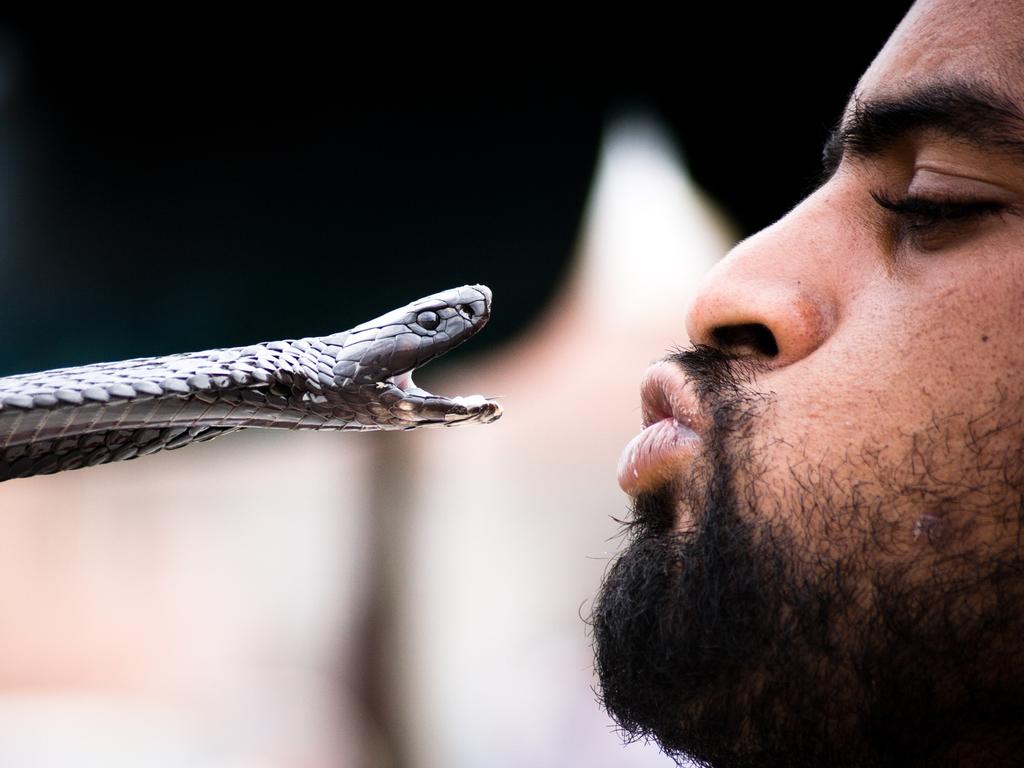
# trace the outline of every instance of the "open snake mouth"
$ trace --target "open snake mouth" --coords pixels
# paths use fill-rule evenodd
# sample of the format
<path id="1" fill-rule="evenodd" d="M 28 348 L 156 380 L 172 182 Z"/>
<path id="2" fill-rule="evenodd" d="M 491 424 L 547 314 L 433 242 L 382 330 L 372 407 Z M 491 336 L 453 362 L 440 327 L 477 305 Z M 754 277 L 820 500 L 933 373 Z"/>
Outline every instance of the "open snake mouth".
<path id="1" fill-rule="evenodd" d="M 375 387 L 380 406 L 405 425 L 419 426 L 490 422 L 500 417 L 501 409 L 497 403 L 481 395 L 447 397 L 431 393 L 417 386 L 411 377 L 417 369 L 466 341 L 482 329 L 489 319 L 491 307 L 491 291 L 484 285 L 468 285 L 428 296 L 353 329 L 340 338 L 339 364 L 333 369 L 343 389 L 350 382 Z"/>
<path id="2" fill-rule="evenodd" d="M 455 396 L 443 398 L 458 406 L 463 406 L 469 409 L 478 409 L 486 405 L 493 409 L 493 414 L 486 420 L 493 421 L 501 415 L 501 407 L 493 400 L 489 399 L 482 395 L 470 395 L 468 396 Z M 418 387 L 412 379 L 412 370 L 392 377 L 390 377 L 385 381 L 405 393 L 425 398 L 442 399 L 442 396 L 434 395 Z"/>
<path id="3" fill-rule="evenodd" d="M 391 377 L 387 380 L 403 391 L 409 391 L 417 389 L 412 379 L 412 370 L 394 377 Z"/>

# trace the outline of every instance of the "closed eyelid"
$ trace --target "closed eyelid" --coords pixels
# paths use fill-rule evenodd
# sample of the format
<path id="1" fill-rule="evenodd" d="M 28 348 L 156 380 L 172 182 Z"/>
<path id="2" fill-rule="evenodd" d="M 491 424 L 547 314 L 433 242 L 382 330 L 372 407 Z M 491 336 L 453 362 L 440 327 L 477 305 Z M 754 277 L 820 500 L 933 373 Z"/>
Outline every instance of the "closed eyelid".
<path id="1" fill-rule="evenodd" d="M 989 199 L 1009 203 L 1015 198 L 1014 191 L 1001 184 L 980 179 L 975 176 L 964 175 L 966 172 L 952 173 L 948 171 L 919 166 L 914 169 L 907 188 L 907 194 L 917 196 L 927 196 L 932 195 L 949 197 Z"/>

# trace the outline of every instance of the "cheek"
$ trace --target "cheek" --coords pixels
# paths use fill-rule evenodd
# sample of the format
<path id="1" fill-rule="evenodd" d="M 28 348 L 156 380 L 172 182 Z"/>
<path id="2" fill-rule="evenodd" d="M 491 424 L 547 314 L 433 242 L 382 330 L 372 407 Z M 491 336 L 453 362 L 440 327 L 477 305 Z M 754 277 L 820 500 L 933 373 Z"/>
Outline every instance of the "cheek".
<path id="1" fill-rule="evenodd" d="M 1024 261 L 997 244 L 988 249 L 917 263 L 904 279 L 884 279 L 860 292 L 846 305 L 833 333 L 812 355 L 767 376 L 760 384 L 777 395 L 776 418 L 781 437 L 802 435 L 824 447 L 826 443 L 848 445 L 867 434 L 896 438 L 901 431 L 917 431 L 938 415 L 982 413 L 986 404 L 1024 399 L 1024 269 Z"/>
<path id="2" fill-rule="evenodd" d="M 987 280 L 981 279 L 982 268 L 917 275 L 915 281 L 861 294 L 826 343 L 805 359 L 764 376 L 755 387 L 772 393 L 771 405 L 755 423 L 749 444 L 758 461 L 746 480 L 766 516 L 783 515 L 790 526 L 822 533 L 822 507 L 845 508 L 845 515 L 857 514 L 857 506 L 875 509 L 876 521 L 888 526 L 900 552 L 928 543 L 916 521 L 955 497 L 965 511 L 1010 505 L 1016 492 L 1006 470 L 1021 465 L 1020 447 L 1024 441 L 1021 418 L 1024 408 L 1024 321 L 1018 309 L 1024 299 L 1024 286 L 1017 270 L 994 271 L 989 263 Z"/>
<path id="3" fill-rule="evenodd" d="M 1024 359 L 1024 314 L 1019 310 L 1024 304 L 1024 223 L 999 227 L 999 233 L 945 254 L 914 261 L 903 279 L 878 291 L 886 309 L 880 316 L 879 333 L 893 340 L 894 353 L 904 357 L 900 370 L 933 389 L 948 388 L 956 402 L 962 393 L 967 399 L 990 399 L 997 386 L 1020 394 Z"/>

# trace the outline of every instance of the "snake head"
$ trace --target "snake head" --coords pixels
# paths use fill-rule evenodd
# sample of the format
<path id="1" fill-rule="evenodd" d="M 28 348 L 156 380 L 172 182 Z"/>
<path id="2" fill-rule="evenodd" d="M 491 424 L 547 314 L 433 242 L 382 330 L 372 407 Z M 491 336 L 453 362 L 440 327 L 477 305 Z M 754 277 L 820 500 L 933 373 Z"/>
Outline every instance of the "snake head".
<path id="1" fill-rule="evenodd" d="M 340 334 L 321 339 L 331 347 L 336 363 L 333 367 L 334 389 L 323 393 L 354 415 L 354 419 L 368 429 L 397 429 L 467 423 L 487 423 L 501 417 L 501 406 L 479 395 L 451 398 L 430 393 L 416 386 L 411 378 L 414 370 L 464 342 L 481 330 L 491 315 L 491 291 L 484 285 L 468 285 L 427 296 Z"/>

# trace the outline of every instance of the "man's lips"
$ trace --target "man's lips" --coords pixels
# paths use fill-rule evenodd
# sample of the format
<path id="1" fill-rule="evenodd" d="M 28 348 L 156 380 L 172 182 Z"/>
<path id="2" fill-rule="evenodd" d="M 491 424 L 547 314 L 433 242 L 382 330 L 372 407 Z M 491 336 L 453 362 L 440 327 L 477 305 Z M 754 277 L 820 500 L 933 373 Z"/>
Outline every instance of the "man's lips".
<path id="1" fill-rule="evenodd" d="M 631 496 L 652 488 L 668 479 L 699 450 L 708 427 L 706 420 L 698 408 L 692 384 L 677 364 L 664 361 L 652 365 L 644 375 L 641 385 L 641 400 L 644 429 L 627 444 L 619 460 L 618 479 L 621 488 Z"/>

